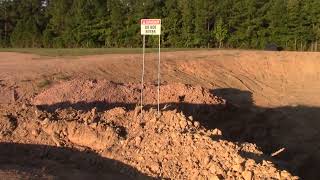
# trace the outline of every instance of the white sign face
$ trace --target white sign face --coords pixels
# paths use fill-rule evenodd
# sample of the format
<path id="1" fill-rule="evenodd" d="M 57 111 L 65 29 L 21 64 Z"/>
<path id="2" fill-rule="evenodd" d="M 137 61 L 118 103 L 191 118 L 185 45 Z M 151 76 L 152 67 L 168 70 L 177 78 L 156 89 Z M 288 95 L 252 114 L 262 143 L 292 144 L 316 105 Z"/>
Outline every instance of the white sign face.
<path id="1" fill-rule="evenodd" d="M 161 33 L 161 19 L 141 19 L 141 35 L 160 35 Z"/>

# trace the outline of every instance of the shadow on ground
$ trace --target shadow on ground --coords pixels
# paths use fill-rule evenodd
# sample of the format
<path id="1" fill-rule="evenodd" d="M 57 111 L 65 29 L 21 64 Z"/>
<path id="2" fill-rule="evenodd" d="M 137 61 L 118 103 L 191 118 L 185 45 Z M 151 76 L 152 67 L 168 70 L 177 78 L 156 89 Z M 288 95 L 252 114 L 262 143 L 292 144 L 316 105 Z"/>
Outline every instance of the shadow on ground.
<path id="1" fill-rule="evenodd" d="M 1 179 L 77 179 L 81 180 L 90 179 L 121 179 L 125 180 L 130 179 L 153 179 L 139 172 L 139 171 L 132 167 L 115 160 L 104 158 L 93 152 L 88 150 L 80 151 L 74 149 L 62 147 L 57 147 L 42 145 L 8 143 L 0 143 L 0 169 Z M 128 174 L 132 174 L 132 178 L 120 173 L 124 171 Z"/>
<path id="2" fill-rule="evenodd" d="M 274 162 L 280 161 L 287 162 L 284 166 L 293 174 L 298 175 L 304 179 L 319 179 L 320 175 L 317 171 L 320 167 L 320 146 L 318 142 L 320 142 L 320 107 L 296 106 L 288 106 L 272 108 L 267 108 L 256 106 L 254 104 L 252 93 L 249 91 L 243 91 L 238 89 L 228 88 L 222 89 L 215 89 L 210 92 L 215 95 L 227 100 L 227 107 L 219 115 L 221 120 L 216 122 L 211 122 L 208 127 L 218 127 L 224 132 L 226 137 L 233 141 L 244 142 L 251 142 L 256 144 L 265 154 L 271 154 L 282 148 L 286 149 L 278 155 L 274 157 Z"/>
<path id="3" fill-rule="evenodd" d="M 263 160 L 268 160 L 277 165 L 279 169 L 284 169 L 305 179 L 319 179 L 318 170 L 320 167 L 320 135 L 320 108 L 316 107 L 300 106 L 289 106 L 273 108 L 267 108 L 256 106 L 254 104 L 251 92 L 230 88 L 216 89 L 211 90 L 212 94 L 226 99 L 226 104 L 222 105 L 192 104 L 181 101 L 180 103 L 171 103 L 161 104 L 161 107 L 169 107 L 165 110 L 177 109 L 182 112 L 187 116 L 193 116 L 194 119 L 200 121 L 202 125 L 209 129 L 217 128 L 221 130 L 225 139 L 235 142 L 248 142 L 256 144 L 265 154 L 270 155 L 280 149 L 285 148 L 286 149 L 275 157 L 258 157 L 245 153 L 241 154 L 245 157 L 255 158 L 259 162 Z M 50 111 L 54 111 L 58 108 L 62 109 L 71 107 L 78 110 L 88 111 L 95 107 L 100 111 L 111 109 L 115 107 L 124 107 L 130 110 L 134 109 L 136 104 L 113 103 L 101 102 L 79 102 L 73 104 L 69 102 L 63 102 L 57 104 L 40 106 L 38 107 Z M 144 109 L 155 108 L 155 105 L 146 105 Z"/>

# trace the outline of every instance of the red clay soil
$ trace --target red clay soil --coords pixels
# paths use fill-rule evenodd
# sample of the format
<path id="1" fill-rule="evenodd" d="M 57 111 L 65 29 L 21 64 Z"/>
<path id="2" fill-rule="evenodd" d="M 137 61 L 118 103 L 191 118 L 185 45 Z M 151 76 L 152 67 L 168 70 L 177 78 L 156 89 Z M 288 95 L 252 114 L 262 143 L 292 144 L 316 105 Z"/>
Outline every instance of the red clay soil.
<path id="1" fill-rule="evenodd" d="M 0 139 L 3 143 L 0 151 L 1 175 L 13 179 L 38 177 L 43 178 L 67 178 L 71 179 L 75 177 L 101 179 L 109 178 L 126 179 L 130 178 L 137 179 L 162 178 L 181 179 L 243 179 L 247 180 L 258 179 L 300 179 L 285 171 L 281 161 L 277 161 L 269 156 L 263 154 L 254 144 L 246 143 L 236 143 L 225 140 L 222 132 L 218 129 L 206 129 L 198 120 L 191 116 L 186 116 L 182 111 L 170 110 L 168 106 L 162 106 L 162 115 L 157 119 L 157 111 L 151 107 L 141 113 L 140 108 L 136 105 L 139 98 L 139 84 L 117 84 L 106 81 L 99 81 L 73 80 L 73 81 L 57 84 L 37 95 L 33 100 L 34 105 L 14 103 L 0 107 Z M 223 99 L 213 96 L 209 90 L 201 87 L 179 84 L 169 84 L 161 86 L 161 99 L 163 104 L 182 104 L 222 106 L 229 108 Z M 82 107 L 90 107 L 89 103 L 105 101 L 104 106 L 125 104 L 121 107 L 100 109 L 78 109 L 72 104 L 83 103 Z M 156 104 L 156 86 L 147 84 L 145 99 L 146 104 Z M 132 104 L 137 107 L 131 110 L 126 110 L 126 104 Z M 44 111 L 43 107 L 52 107 L 54 111 Z"/>
<path id="2" fill-rule="evenodd" d="M 122 108 L 117 108 L 106 111 L 98 112 L 94 109 L 86 112 L 69 108 L 50 113 L 42 111 L 33 106 L 21 104 L 1 108 L 0 118 L 1 130 L 1 142 L 7 142 L 1 144 L 0 159 L 2 170 L 0 174 L 4 177 L 13 177 L 13 179 L 26 178 L 71 178 L 78 177 L 82 179 L 89 178 L 104 179 L 109 177 L 123 179 L 129 178 L 138 179 L 159 178 L 186 179 L 243 179 L 247 180 L 256 179 L 298 179 L 272 162 L 272 158 L 266 156 L 253 145 L 248 143 L 237 144 L 224 140 L 222 133 L 219 129 L 207 130 L 191 117 L 187 117 L 182 113 L 174 111 L 164 111 L 159 119 L 155 110 L 151 109 L 143 113 L 143 119 L 139 108 L 128 112 Z"/>
<path id="3" fill-rule="evenodd" d="M 297 104 L 312 106 L 320 106 L 320 97 L 319 93 L 320 87 L 320 60 L 320 53 L 302 52 L 275 52 L 255 51 L 233 50 L 204 50 L 202 51 L 170 52 L 162 53 L 162 80 L 171 83 L 179 83 L 197 85 L 209 88 L 234 88 L 249 91 L 253 93 L 253 98 L 256 105 L 266 107 L 273 107 Z M 16 53 L 0 53 L 0 80 L 5 84 L 14 84 L 19 92 L 26 94 L 33 92 L 40 92 L 38 87 L 45 88 L 52 83 L 77 78 L 105 79 L 111 81 L 123 83 L 133 82 L 138 83 L 141 78 L 141 54 L 119 54 L 95 55 L 76 57 L 48 57 L 35 55 Z M 146 54 L 146 82 L 155 82 L 157 75 L 155 70 L 157 66 L 157 54 Z"/>
<path id="4" fill-rule="evenodd" d="M 65 102 L 72 104 L 83 103 L 102 102 L 108 104 L 138 105 L 140 102 L 140 93 L 141 85 L 132 83 L 124 84 L 119 84 L 103 80 L 77 80 L 79 79 L 57 84 L 50 88 L 42 92 L 34 98 L 32 103 L 35 105 L 49 105 L 62 104 Z M 194 86 L 178 83 L 176 84 L 171 84 L 161 85 L 160 100 L 162 104 L 177 103 L 207 104 L 218 104 L 223 102 L 223 100 L 211 94 L 208 89 L 206 89 L 200 86 Z M 157 102 L 157 85 L 145 84 L 143 99 L 145 105 L 155 105 Z"/>
<path id="5" fill-rule="evenodd" d="M 144 121 L 140 121 L 141 113 L 135 107 L 139 105 L 140 93 L 141 55 L 120 54 L 75 57 L 47 57 L 14 53 L 0 53 L 0 175 L 6 179 L 30 179 L 37 177 L 49 179 L 54 177 L 84 179 L 118 179 L 159 177 L 177 179 L 187 179 L 192 177 L 218 179 L 296 179 L 295 174 L 305 179 L 317 179 L 320 159 L 319 143 L 320 91 L 320 53 L 244 51 L 232 50 L 213 50 L 215 51 L 177 52 L 163 53 L 162 75 L 163 85 L 161 89 L 161 108 L 164 115 L 155 120 L 156 86 L 152 84 L 156 79 L 156 54 L 147 54 L 146 69 L 146 80 Z M 284 151 L 271 158 L 271 154 L 284 147 Z M 89 81 L 83 79 L 98 79 Z"/>

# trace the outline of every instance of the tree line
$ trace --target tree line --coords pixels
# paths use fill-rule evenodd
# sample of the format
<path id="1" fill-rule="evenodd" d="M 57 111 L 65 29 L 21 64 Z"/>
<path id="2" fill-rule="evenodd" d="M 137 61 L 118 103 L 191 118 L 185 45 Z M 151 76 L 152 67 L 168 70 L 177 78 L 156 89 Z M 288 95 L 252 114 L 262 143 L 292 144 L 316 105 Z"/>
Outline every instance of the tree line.
<path id="1" fill-rule="evenodd" d="M 287 50 L 314 51 L 319 51 L 320 29 L 320 0 L 315 0 L 0 0 L 0 47 L 65 48 L 92 47 L 141 47 L 142 41 L 139 22 L 141 18 L 162 18 L 162 34 L 161 39 L 163 47 L 186 48 L 237 48 L 262 49 L 268 44 L 275 44 Z M 157 44 L 157 37 L 147 37 L 147 45 L 151 47 Z"/>

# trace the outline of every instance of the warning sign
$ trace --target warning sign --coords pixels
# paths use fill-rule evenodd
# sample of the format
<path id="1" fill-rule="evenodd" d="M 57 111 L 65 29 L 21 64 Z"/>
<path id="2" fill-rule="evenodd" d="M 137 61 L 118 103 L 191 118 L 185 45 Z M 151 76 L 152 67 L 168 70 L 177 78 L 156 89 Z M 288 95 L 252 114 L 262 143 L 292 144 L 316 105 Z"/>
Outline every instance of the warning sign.
<path id="1" fill-rule="evenodd" d="M 161 19 L 141 19 L 141 35 L 160 35 L 161 33 Z"/>

